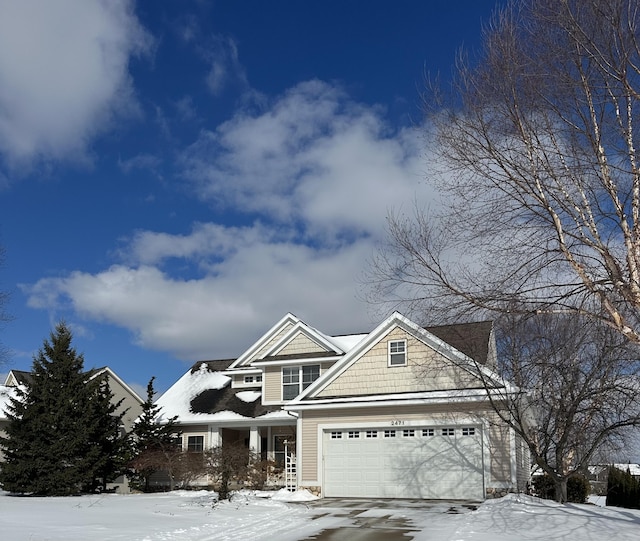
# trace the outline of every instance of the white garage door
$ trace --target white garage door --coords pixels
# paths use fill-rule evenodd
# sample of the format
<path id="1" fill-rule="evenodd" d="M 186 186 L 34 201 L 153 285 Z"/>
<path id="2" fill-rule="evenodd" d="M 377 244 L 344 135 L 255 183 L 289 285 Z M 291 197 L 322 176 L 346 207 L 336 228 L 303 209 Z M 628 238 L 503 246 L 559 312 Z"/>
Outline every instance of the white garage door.
<path id="1" fill-rule="evenodd" d="M 327 430 L 323 434 L 324 476 L 324 496 L 331 497 L 413 498 L 434 499 L 485 499 L 481 427 L 475 426 L 452 426 L 443 427 L 377 428 Z"/>

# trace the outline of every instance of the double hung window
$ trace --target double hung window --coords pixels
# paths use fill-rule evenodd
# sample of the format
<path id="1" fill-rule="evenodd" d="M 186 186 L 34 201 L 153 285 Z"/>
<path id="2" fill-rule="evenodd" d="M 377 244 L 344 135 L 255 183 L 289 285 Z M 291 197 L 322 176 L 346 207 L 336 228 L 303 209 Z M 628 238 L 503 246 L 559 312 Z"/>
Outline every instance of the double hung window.
<path id="1" fill-rule="evenodd" d="M 291 400 L 312 384 L 320 375 L 320 365 L 306 365 L 304 366 L 283 367 L 282 372 L 282 394 L 283 400 Z"/>
<path id="2" fill-rule="evenodd" d="M 388 342 L 388 366 L 403 366 L 407 364 L 407 347 L 406 340 L 394 340 Z"/>

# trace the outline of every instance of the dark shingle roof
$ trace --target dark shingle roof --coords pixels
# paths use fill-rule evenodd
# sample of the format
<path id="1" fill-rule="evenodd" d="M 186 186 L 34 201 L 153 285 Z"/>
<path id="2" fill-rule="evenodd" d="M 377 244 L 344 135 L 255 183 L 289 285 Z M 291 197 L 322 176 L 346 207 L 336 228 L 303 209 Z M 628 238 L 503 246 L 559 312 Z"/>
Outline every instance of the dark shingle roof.
<path id="1" fill-rule="evenodd" d="M 247 402 L 237 397 L 237 393 L 244 391 L 258 390 L 250 388 L 232 388 L 230 382 L 221 389 L 206 389 L 194 397 L 190 403 L 190 408 L 193 413 L 212 414 L 224 411 L 230 411 L 246 417 L 257 417 L 273 411 L 279 411 L 281 408 L 277 406 L 262 406 L 260 397 L 256 398 L 253 402 Z M 194 364 L 191 369 L 191 374 L 201 370 L 202 366 L 206 364 L 207 370 L 212 372 L 225 371 L 236 359 L 226 359 L 224 360 L 218 360 L 200 361 Z"/>
<path id="2" fill-rule="evenodd" d="M 489 351 L 490 338 L 493 325 L 491 321 L 476 322 L 425 327 L 425 329 L 464 354 L 482 364 L 486 364 Z"/>

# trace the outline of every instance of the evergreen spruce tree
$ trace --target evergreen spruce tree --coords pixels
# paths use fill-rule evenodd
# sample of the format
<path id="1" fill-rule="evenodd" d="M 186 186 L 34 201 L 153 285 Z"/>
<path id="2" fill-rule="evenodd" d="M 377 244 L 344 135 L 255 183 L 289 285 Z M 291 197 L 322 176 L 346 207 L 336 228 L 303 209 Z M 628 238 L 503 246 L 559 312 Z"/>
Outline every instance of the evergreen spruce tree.
<path id="1" fill-rule="evenodd" d="M 6 429 L 6 436 L 0 439 L 0 444 L 3 448 L 5 460 L 0 469 L 0 485 L 9 492 L 39 495 L 70 495 L 95 486 L 95 479 L 99 477 L 104 479 L 110 477 L 112 465 L 105 456 L 119 454 L 108 446 L 119 441 L 114 435 L 114 424 L 120 425 L 121 416 L 114 416 L 114 408 L 106 403 L 111 397 L 98 377 L 92 380 L 83 370 L 84 359 L 71 345 L 72 333 L 64 323 L 59 323 L 34 358 L 32 376 L 24 389 L 19 388 L 15 399 L 10 402 L 7 415 L 10 421 Z"/>
<path id="2" fill-rule="evenodd" d="M 87 491 L 93 492 L 98 489 L 106 490 L 106 484 L 126 472 L 126 466 L 131 454 L 128 435 L 124 431 L 122 419 L 127 410 L 117 413 L 117 410 L 123 401 L 114 402 L 107 375 L 105 374 L 90 379 L 86 384 L 88 388 L 90 400 L 87 415 L 89 424 L 87 442 L 88 446 L 85 458 L 86 467 L 94 472 L 89 485 L 84 487 Z"/>
<path id="3" fill-rule="evenodd" d="M 133 458 L 130 463 L 131 468 L 130 479 L 132 486 L 140 490 L 147 492 L 151 489 L 149 481 L 152 474 L 161 471 L 166 472 L 169 477 L 171 488 L 173 488 L 173 469 L 179 462 L 182 454 L 181 447 L 178 443 L 181 432 L 177 425 L 177 416 L 169 419 L 163 423 L 158 422 L 161 407 L 154 403 L 155 391 L 153 385 L 154 377 L 152 377 L 147 386 L 147 397 L 142 407 L 142 412 L 136 421 L 132 429 L 133 443 Z"/>

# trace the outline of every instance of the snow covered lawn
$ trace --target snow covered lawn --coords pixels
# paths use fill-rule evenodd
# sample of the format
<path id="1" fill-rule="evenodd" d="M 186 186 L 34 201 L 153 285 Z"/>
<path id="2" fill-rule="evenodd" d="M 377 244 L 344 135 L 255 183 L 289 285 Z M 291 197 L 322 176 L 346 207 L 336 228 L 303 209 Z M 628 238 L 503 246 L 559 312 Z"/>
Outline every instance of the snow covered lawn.
<path id="1" fill-rule="evenodd" d="M 585 541 L 609 539 L 615 536 L 616 541 L 637 541 L 640 537 L 640 511 L 599 507 L 595 505 L 560 505 L 523 496 L 512 496 L 483 503 L 477 510 L 451 514 L 446 511 L 452 506 L 444 501 L 429 508 L 414 504 L 395 502 L 389 507 L 365 509 L 333 509 L 332 505 L 319 507 L 299 501 L 307 499 L 308 493 L 300 492 L 285 498 L 282 494 L 240 493 L 230 502 L 215 504 L 211 493 L 178 491 L 172 493 L 145 495 L 102 495 L 71 498 L 32 498 L 12 497 L 0 492 L 0 538 L 9 541 L 178 541 L 259 540 L 297 541 L 315 537 L 320 531 L 359 527 L 358 535 L 363 535 L 362 524 L 370 522 L 372 528 L 381 527 L 393 528 L 396 523 L 410 524 L 404 538 L 419 541 L 497 541 L 564 539 Z"/>

